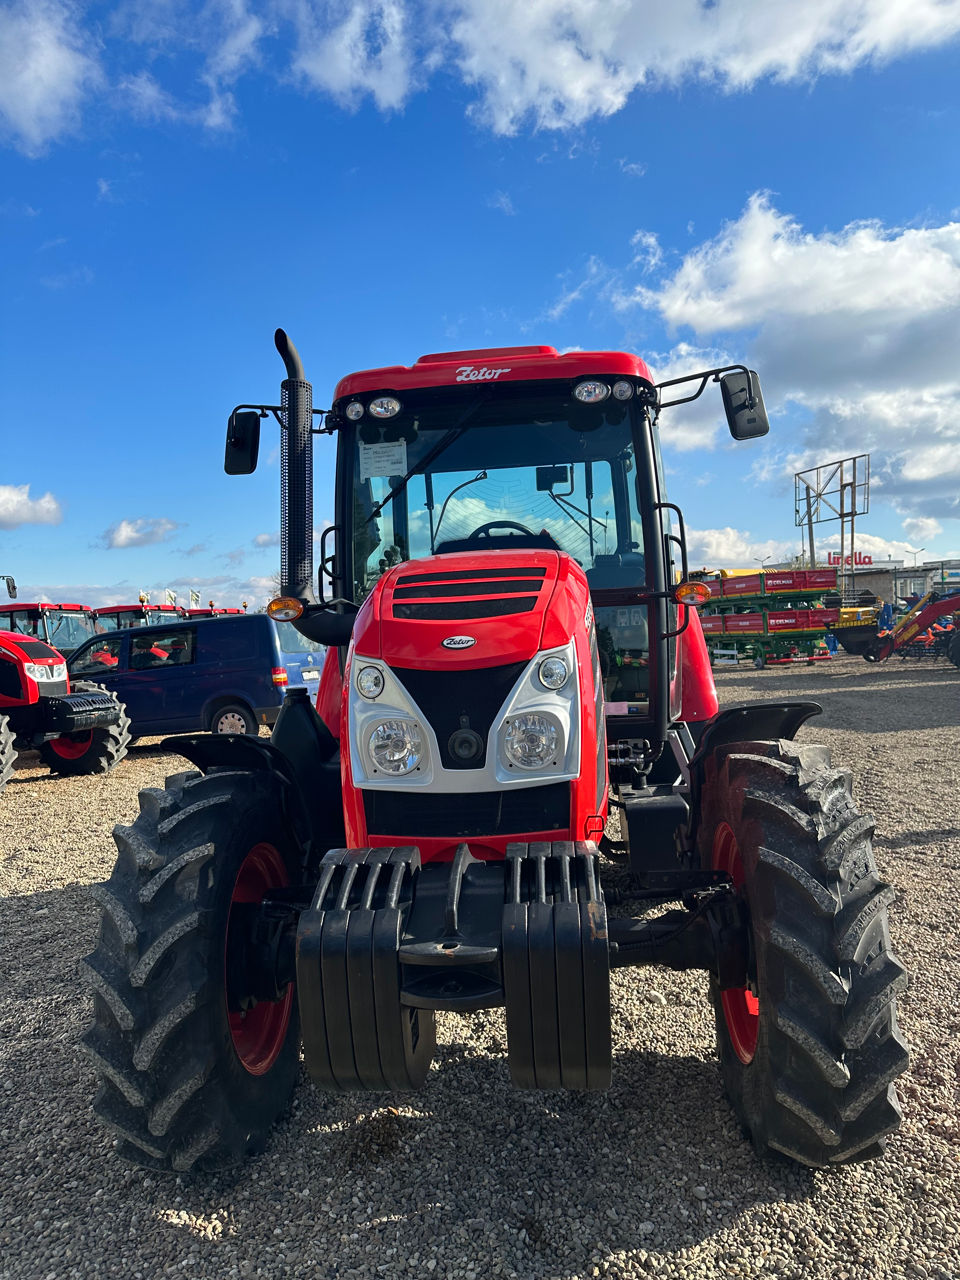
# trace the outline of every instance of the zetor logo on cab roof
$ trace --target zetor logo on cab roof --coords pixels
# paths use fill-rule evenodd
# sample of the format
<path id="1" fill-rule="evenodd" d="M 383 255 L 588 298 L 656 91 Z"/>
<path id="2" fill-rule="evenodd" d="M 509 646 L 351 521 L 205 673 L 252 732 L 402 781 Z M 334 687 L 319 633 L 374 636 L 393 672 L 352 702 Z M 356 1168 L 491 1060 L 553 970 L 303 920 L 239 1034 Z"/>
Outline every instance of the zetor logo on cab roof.
<path id="1" fill-rule="evenodd" d="M 510 367 L 502 368 L 490 368 L 467 365 L 458 367 L 456 381 L 461 382 L 477 380 L 496 380 L 500 375 L 511 371 Z"/>

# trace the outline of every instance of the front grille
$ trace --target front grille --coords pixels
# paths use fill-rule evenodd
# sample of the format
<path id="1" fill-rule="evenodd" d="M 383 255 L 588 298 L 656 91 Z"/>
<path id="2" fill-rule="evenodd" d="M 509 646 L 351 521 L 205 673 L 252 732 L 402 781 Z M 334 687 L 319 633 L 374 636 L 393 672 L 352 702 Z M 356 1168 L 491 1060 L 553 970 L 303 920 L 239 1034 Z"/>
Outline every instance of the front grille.
<path id="1" fill-rule="evenodd" d="M 465 620 L 530 612 L 536 607 L 537 596 L 480 600 L 433 603 L 394 603 L 393 612 L 395 618 L 416 619 Z"/>
<path id="2" fill-rule="evenodd" d="M 450 620 L 461 620 L 524 613 L 534 609 L 546 575 L 544 568 L 505 568 L 453 571 L 437 571 L 399 576 L 394 592 L 393 613 L 395 618 Z"/>
<path id="3" fill-rule="evenodd" d="M 530 833 L 568 830 L 570 818 L 570 783 L 553 783 L 534 788 L 475 793 L 440 794 L 436 793 L 364 790 L 363 794 L 368 834 L 382 836 L 465 839 L 498 836 L 523 836 Z"/>
<path id="4" fill-rule="evenodd" d="M 493 719 L 524 670 L 526 663 L 520 662 L 492 668 L 432 671 L 415 668 L 391 668 L 426 717 L 436 734 L 440 750 L 442 766 L 446 769 L 482 768 L 486 758 L 486 746 Z M 473 729 L 484 741 L 484 750 L 480 755 L 466 762 L 452 755 L 449 749 L 449 738 L 459 729 Z"/>

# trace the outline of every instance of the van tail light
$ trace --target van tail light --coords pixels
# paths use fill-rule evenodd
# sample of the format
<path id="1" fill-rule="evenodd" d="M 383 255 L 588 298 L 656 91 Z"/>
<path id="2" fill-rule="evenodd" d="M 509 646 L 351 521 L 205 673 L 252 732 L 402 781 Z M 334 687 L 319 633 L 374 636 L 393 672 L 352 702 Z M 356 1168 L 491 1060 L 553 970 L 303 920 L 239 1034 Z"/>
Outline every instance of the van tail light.
<path id="1" fill-rule="evenodd" d="M 275 667 L 271 669 L 272 680 L 275 685 L 280 686 L 284 686 L 288 684 L 288 675 L 285 667 Z"/>

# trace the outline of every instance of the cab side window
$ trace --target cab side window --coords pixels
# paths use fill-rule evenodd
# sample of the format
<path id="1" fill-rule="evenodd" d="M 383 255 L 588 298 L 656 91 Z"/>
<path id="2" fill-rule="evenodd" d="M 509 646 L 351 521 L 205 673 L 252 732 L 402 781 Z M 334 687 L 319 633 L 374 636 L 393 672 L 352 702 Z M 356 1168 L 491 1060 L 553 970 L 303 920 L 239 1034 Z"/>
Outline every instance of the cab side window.
<path id="1" fill-rule="evenodd" d="M 118 666 L 122 641 L 121 636 L 109 637 L 104 636 L 77 658 L 71 665 L 71 675 L 98 673 L 103 674 L 113 670 Z"/>

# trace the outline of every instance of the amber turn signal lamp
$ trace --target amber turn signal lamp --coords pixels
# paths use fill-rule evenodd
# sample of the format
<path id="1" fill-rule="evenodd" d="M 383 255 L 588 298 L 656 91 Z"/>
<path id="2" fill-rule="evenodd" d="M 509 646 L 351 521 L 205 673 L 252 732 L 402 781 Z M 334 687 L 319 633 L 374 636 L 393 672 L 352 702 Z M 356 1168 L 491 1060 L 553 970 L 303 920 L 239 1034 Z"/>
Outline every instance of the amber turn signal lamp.
<path id="1" fill-rule="evenodd" d="M 709 587 L 706 583 L 685 581 L 677 585 L 674 590 L 674 597 L 677 602 L 688 606 L 697 607 L 707 603 L 711 598 L 711 593 Z"/>
<path id="2" fill-rule="evenodd" d="M 275 620 L 293 621 L 301 616 L 304 610 L 303 604 L 297 598 L 281 596 L 274 599 L 269 602 L 266 609 L 268 615 Z"/>

